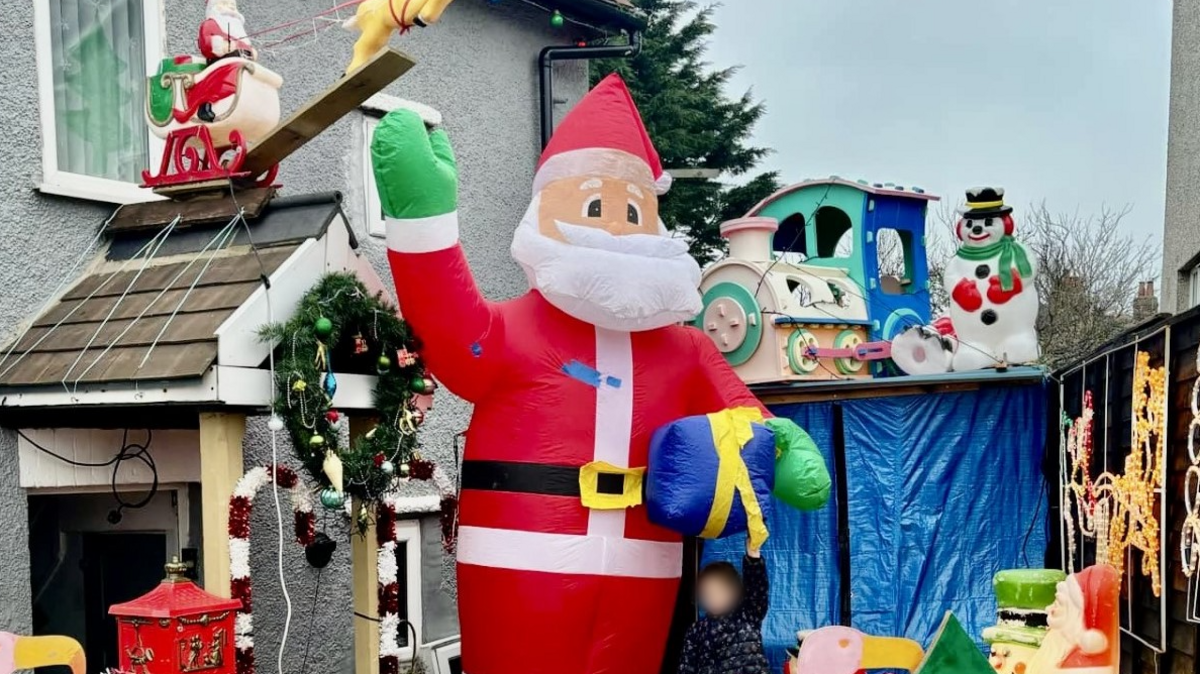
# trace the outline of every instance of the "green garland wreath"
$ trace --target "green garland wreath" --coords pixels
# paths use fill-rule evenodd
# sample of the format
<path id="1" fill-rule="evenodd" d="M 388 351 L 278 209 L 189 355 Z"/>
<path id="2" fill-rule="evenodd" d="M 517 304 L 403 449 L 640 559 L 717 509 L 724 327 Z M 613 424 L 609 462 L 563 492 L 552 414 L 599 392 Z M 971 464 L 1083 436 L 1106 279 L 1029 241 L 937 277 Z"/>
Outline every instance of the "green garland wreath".
<path id="1" fill-rule="evenodd" d="M 327 273 L 301 300 L 294 315 L 286 324 L 264 326 L 261 338 L 277 343 L 275 384 L 277 392 L 274 412 L 282 420 L 295 446 L 296 454 L 312 477 L 322 487 L 321 503 L 332 510 L 343 506 L 346 494 L 361 499 L 364 504 L 377 503 L 393 488 L 397 476 L 427 479 L 432 475 L 432 465 L 417 456 L 417 429 L 424 415 L 415 407 L 415 395 L 433 393 L 434 383 L 427 375 L 417 355 L 418 343 L 397 310 L 380 295 L 372 295 L 352 273 Z M 339 447 L 339 428 L 346 419 L 331 406 L 337 385 L 336 373 L 373 374 L 379 376 L 373 393 L 379 424 L 371 431 L 353 440 L 349 447 Z M 339 493 L 328 472 L 336 473 L 336 462 L 340 461 L 344 489 Z M 332 456 L 336 458 L 334 471 L 326 471 Z"/>

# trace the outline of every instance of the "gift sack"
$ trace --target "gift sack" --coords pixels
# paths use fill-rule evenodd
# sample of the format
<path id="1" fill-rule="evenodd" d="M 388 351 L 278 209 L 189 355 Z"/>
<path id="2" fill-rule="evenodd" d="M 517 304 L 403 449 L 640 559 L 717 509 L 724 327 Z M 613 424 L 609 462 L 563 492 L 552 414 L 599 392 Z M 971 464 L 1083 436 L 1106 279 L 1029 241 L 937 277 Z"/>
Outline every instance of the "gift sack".
<path id="1" fill-rule="evenodd" d="M 765 521 L 771 506 L 770 494 L 774 485 L 775 463 L 775 445 L 772 431 L 762 424 L 761 412 L 753 408 L 738 408 L 708 415 L 687 417 L 658 428 L 651 439 L 645 485 L 645 503 L 650 521 L 685 535 L 707 538 L 719 538 L 749 530 L 752 539 L 760 545 L 767 535 Z"/>

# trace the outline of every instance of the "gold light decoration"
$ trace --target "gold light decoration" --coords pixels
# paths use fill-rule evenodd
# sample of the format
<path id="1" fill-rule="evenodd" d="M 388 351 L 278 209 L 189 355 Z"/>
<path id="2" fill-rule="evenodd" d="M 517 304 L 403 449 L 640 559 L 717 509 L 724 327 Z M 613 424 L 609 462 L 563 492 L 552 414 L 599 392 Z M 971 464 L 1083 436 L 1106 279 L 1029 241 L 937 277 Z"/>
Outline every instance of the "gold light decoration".
<path id="1" fill-rule="evenodd" d="M 1132 445 L 1120 476 L 1106 470 L 1093 481 L 1090 477 L 1092 417 L 1091 394 L 1086 392 L 1084 414 L 1072 424 L 1064 442 L 1069 459 L 1064 478 L 1065 495 L 1070 499 L 1064 515 L 1069 543 L 1069 563 L 1074 567 L 1074 531 L 1077 523 L 1081 533 L 1096 542 L 1096 563 L 1107 563 L 1122 572 L 1127 551 L 1132 548 L 1142 553 L 1141 572 L 1150 579 L 1155 597 L 1161 594 L 1160 545 L 1160 525 L 1157 518 L 1156 499 L 1163 476 L 1165 453 L 1164 423 L 1166 411 L 1166 368 L 1150 368 L 1148 352 L 1138 352 L 1135 365 L 1133 395 Z"/>
<path id="2" fill-rule="evenodd" d="M 1196 368 L 1197 376 L 1193 383 L 1190 405 L 1192 414 L 1188 432 L 1188 451 L 1191 464 L 1185 476 L 1184 494 L 1186 515 L 1181 532 L 1181 557 L 1183 574 L 1190 578 L 1200 569 L 1200 454 L 1196 445 L 1197 430 L 1200 429 L 1200 347 L 1196 355 Z"/>

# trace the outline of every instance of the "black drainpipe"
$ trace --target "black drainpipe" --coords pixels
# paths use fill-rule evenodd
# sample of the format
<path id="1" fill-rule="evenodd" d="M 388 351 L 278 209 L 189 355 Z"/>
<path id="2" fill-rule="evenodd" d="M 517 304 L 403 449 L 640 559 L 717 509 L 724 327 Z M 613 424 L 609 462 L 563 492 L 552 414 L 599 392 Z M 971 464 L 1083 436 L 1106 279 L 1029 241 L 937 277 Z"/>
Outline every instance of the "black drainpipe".
<path id="1" fill-rule="evenodd" d="M 541 131 L 543 148 L 548 144 L 554 128 L 553 63 L 557 61 L 602 59 L 603 58 L 633 58 L 640 53 L 642 46 L 641 30 L 631 32 L 628 44 L 612 46 L 557 46 L 547 47 L 542 50 L 539 57 L 540 73 Z"/>

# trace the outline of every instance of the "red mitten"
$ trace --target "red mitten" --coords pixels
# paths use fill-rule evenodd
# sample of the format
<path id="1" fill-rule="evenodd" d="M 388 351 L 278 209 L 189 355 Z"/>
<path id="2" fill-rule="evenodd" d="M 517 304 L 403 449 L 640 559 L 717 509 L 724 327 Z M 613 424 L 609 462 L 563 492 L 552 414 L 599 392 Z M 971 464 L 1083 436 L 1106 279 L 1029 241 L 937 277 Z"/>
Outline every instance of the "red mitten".
<path id="1" fill-rule="evenodd" d="M 1018 294 L 1022 293 L 1022 285 L 1021 280 L 1015 268 L 1012 272 L 1012 288 L 1007 291 L 1002 289 L 999 276 L 992 276 L 989 280 L 989 287 L 987 291 L 987 298 L 994 304 L 1000 305 L 1005 303 Z"/>
<path id="2" fill-rule="evenodd" d="M 974 312 L 979 310 L 982 305 L 982 297 L 977 288 L 974 280 L 963 278 L 954 288 L 952 294 L 952 298 L 955 303 L 967 312 Z"/>

